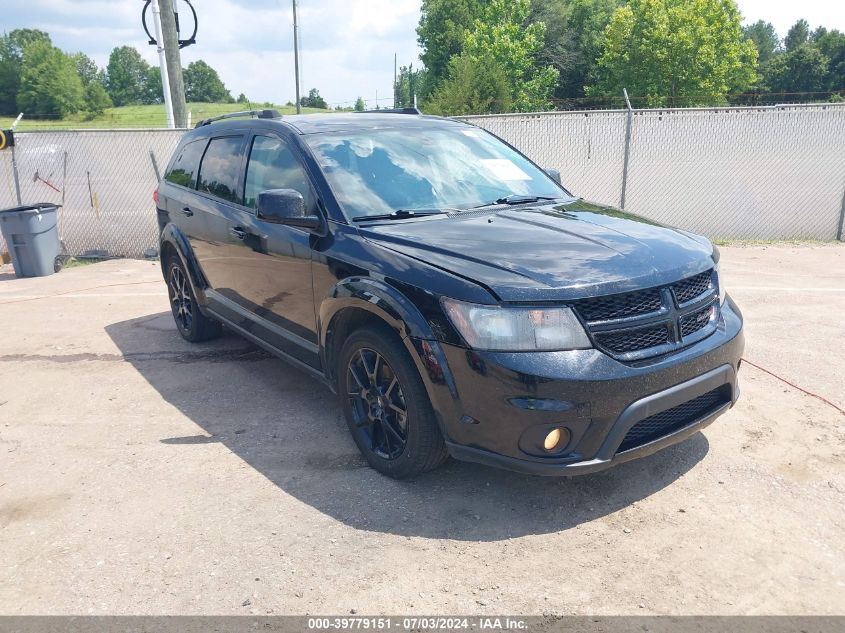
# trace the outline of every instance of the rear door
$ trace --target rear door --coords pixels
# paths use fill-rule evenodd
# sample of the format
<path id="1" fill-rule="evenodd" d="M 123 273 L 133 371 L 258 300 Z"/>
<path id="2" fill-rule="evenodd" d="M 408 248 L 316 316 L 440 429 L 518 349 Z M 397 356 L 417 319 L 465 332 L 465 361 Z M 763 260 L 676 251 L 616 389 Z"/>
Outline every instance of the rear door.
<path id="1" fill-rule="evenodd" d="M 247 132 L 227 132 L 218 136 L 210 138 L 203 154 L 196 179 L 196 190 L 183 213 L 188 214 L 192 229 L 188 234 L 197 261 L 211 289 L 225 296 L 236 298 L 238 280 L 227 261 L 238 254 L 241 241 L 230 229 L 239 223 L 243 214 L 240 209 L 242 186 L 242 172 Z"/>
<path id="2" fill-rule="evenodd" d="M 195 217 L 190 207 L 194 204 L 195 190 L 200 161 L 207 145 L 208 139 L 204 137 L 180 144 L 173 158 L 168 166 L 164 179 L 159 189 L 159 226 L 163 229 L 166 223 L 171 222 L 176 225 L 185 236 L 190 240 L 199 228 L 199 218 Z"/>

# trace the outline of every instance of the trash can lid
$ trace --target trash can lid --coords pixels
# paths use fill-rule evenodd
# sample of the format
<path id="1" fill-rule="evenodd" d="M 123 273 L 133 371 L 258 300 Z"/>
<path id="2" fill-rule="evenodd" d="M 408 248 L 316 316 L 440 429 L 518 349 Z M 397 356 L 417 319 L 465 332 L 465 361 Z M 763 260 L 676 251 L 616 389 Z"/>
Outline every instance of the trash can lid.
<path id="1" fill-rule="evenodd" d="M 12 208 L 0 209 L 0 214 L 7 213 L 20 213 L 28 211 L 34 211 L 39 213 L 45 209 L 56 209 L 62 206 L 62 204 L 41 202 Z"/>

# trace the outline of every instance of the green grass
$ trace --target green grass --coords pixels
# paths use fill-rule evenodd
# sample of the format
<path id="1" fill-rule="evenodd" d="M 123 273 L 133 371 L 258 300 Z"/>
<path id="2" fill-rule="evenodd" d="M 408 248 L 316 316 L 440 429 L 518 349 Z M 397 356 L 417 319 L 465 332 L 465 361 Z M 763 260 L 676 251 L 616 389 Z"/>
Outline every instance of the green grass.
<path id="1" fill-rule="evenodd" d="M 16 131 L 25 131 L 51 129 L 112 128 L 163 128 L 167 126 L 166 115 L 164 105 L 148 105 L 126 106 L 107 109 L 101 116 L 88 120 L 81 114 L 61 119 L 50 118 L 32 119 L 25 116 L 17 126 Z M 250 109 L 247 104 L 205 103 L 188 103 L 188 109 L 191 114 L 191 124 L 193 125 L 201 119 L 226 113 Z M 295 114 L 295 106 L 280 106 L 264 103 L 260 104 L 252 103 L 252 109 L 274 108 L 283 114 Z M 14 121 L 14 117 L 0 117 L 0 128 L 8 129 Z M 304 114 L 331 111 L 312 108 L 302 108 Z"/>

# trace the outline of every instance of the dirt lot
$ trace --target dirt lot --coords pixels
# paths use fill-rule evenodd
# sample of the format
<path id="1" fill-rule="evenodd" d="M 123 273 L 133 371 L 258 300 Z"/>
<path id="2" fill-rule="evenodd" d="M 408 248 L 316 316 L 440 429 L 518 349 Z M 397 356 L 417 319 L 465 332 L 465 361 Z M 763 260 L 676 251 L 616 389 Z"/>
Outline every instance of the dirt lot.
<path id="1" fill-rule="evenodd" d="M 673 448 L 603 473 L 571 479 L 540 479 L 455 462 L 415 481 L 396 483 L 363 466 L 332 396 L 315 381 L 234 336 L 195 347 L 181 341 L 173 327 L 157 263 L 118 261 L 71 269 L 48 278 L 21 280 L 0 273 L 0 614 L 319 613 L 496 613 L 845 614 L 845 414 L 748 364 L 741 371 L 742 397 L 737 407 L 704 432 Z M 845 408 L 845 247 L 839 246 L 723 247 L 724 274 L 746 317 L 747 359 Z"/>

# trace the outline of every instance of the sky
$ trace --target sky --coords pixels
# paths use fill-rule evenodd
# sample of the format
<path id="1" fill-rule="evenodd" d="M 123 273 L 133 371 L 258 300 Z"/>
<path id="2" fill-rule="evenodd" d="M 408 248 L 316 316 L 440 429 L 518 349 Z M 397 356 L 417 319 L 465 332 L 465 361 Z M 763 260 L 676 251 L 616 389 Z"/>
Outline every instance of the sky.
<path id="1" fill-rule="evenodd" d="M 301 82 L 302 95 L 315 86 L 330 105 L 351 105 L 359 95 L 373 108 L 377 94 L 382 107 L 391 104 L 395 52 L 399 65 L 419 64 L 415 28 L 419 19 L 420 0 L 299 0 Z M 291 0 L 192 0 L 200 19 L 196 45 L 182 49 L 182 66 L 201 58 L 216 69 L 234 97 L 243 92 L 250 100 L 284 103 L 295 99 Z M 148 44 L 139 19 L 144 0 L 1 0 L 0 29 L 6 31 L 22 27 L 37 28 L 49 32 L 55 45 L 68 52 L 84 51 L 101 66 L 106 66 L 111 49 L 119 45 L 134 45 L 150 63 L 158 64 L 155 47 Z M 772 22 L 781 36 L 802 16 L 814 27 L 820 25 L 845 31 L 845 0 L 737 0 L 746 24 L 761 19 Z M 183 29 L 192 25 L 184 0 L 178 0 Z"/>

